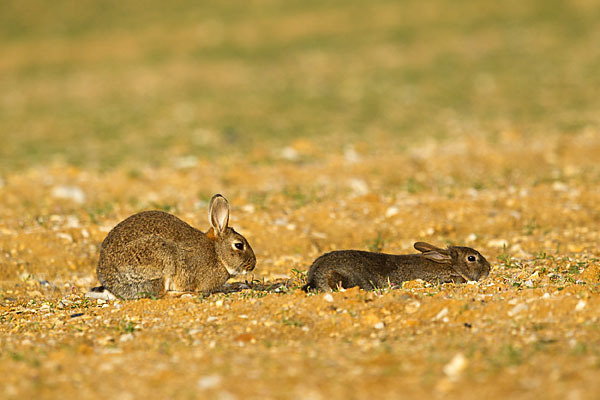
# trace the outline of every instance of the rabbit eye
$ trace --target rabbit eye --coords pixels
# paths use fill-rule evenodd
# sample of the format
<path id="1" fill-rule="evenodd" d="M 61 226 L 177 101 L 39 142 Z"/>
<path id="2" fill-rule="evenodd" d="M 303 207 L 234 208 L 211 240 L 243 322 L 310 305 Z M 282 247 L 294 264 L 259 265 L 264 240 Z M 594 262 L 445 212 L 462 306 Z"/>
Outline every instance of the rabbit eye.
<path id="1" fill-rule="evenodd" d="M 244 246 L 242 242 L 235 242 L 234 244 L 233 242 L 233 247 L 238 250 L 243 250 L 244 248 Z"/>
<path id="2" fill-rule="evenodd" d="M 470 262 L 474 262 L 476 261 L 476 257 L 472 255 L 471 255 L 467 257 L 467 260 Z"/>

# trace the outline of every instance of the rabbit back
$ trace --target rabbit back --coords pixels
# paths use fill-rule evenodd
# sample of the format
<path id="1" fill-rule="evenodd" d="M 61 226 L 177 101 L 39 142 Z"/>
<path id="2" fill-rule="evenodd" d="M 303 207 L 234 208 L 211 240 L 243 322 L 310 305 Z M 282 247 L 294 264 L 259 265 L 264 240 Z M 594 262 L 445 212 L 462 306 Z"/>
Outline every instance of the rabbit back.
<path id="1" fill-rule="evenodd" d="M 206 235 L 173 215 L 160 211 L 146 211 L 134 215 L 126 219 L 113 228 L 102 243 L 97 271 L 99 281 L 111 293 L 126 299 L 148 296 L 161 297 L 167 290 L 190 291 L 207 291 L 224 283 L 229 276 L 225 268 L 213 268 L 218 264 L 212 242 Z"/>
<path id="2" fill-rule="evenodd" d="M 314 289 L 321 291 L 330 291 L 339 287 L 346 288 L 357 286 L 363 289 L 368 290 L 392 286 L 398 287 L 405 281 L 420 279 L 435 283 L 456 282 L 464 282 L 463 278 L 449 265 L 437 263 L 427 258 L 422 254 L 396 255 L 355 250 L 342 250 L 328 253 L 321 256 L 315 260 L 309 269 L 305 290 Z"/>

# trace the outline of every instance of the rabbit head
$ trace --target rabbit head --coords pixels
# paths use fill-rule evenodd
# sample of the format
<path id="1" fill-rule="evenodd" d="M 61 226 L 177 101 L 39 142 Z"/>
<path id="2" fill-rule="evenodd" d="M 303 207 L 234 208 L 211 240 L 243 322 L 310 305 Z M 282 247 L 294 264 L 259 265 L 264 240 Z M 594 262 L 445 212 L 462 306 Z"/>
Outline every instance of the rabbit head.
<path id="1" fill-rule="evenodd" d="M 227 270 L 230 276 L 247 273 L 255 268 L 256 262 L 255 254 L 245 238 L 228 225 L 229 217 L 229 207 L 228 202 L 221 194 L 215 194 L 211 200 L 209 206 L 209 220 L 211 228 L 206 234 L 214 243 L 216 254 L 219 261 Z"/>
<path id="2" fill-rule="evenodd" d="M 486 278 L 489 274 L 490 270 L 490 265 L 486 259 L 477 251 L 468 247 L 450 246 L 444 250 L 428 243 L 422 242 L 415 242 L 414 248 L 423 253 L 423 257 L 440 264 L 445 264 L 451 267 L 457 275 L 466 281 L 475 281 Z"/>

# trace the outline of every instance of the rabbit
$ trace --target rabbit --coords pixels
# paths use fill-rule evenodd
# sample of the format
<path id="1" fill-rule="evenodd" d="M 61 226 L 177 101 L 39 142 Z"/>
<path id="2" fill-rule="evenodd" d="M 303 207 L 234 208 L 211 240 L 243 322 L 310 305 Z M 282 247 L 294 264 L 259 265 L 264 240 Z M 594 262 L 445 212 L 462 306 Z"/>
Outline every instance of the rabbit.
<path id="1" fill-rule="evenodd" d="M 205 233 L 194 228 L 175 216 L 161 211 L 144 211 L 128 217 L 113 228 L 101 244 L 99 261 L 97 267 L 97 276 L 102 286 L 92 289 L 88 297 L 110 299 L 116 297 L 124 299 L 133 299 L 143 297 L 162 297 L 168 291 L 209 293 L 222 286 L 230 277 L 252 271 L 256 264 L 255 254 L 245 238 L 228 225 L 229 217 L 229 202 L 219 193 L 212 197 L 209 206 L 209 220 L 211 228 Z"/>
<path id="2" fill-rule="evenodd" d="M 437 283 L 476 281 L 487 277 L 490 270 L 490 264 L 478 251 L 467 247 L 450 246 L 445 250 L 424 242 L 415 242 L 414 247 L 422 254 L 396 255 L 355 250 L 344 250 L 327 253 L 317 258 L 310 267 L 307 276 L 307 284 L 302 288 L 306 290 L 331 291 L 338 288 L 348 288 L 356 286 L 366 290 L 386 287 L 390 285 L 398 287 L 404 281 L 419 279 Z"/>

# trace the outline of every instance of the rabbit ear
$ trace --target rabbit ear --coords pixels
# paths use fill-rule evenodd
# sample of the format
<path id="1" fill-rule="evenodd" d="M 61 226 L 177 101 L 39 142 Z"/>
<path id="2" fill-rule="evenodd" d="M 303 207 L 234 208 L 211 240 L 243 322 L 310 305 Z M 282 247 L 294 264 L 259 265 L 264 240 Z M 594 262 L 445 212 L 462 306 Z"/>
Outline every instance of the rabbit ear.
<path id="1" fill-rule="evenodd" d="M 423 257 L 424 257 L 429 260 L 442 264 L 450 264 L 452 260 L 452 258 L 446 251 L 439 249 L 435 251 L 427 251 L 423 253 Z"/>
<path id="2" fill-rule="evenodd" d="M 424 242 L 417 242 L 415 243 L 414 244 L 414 248 L 419 251 L 423 253 L 428 252 L 439 251 L 437 252 L 441 251 L 445 251 L 431 244 Z"/>
<path id="3" fill-rule="evenodd" d="M 209 206 L 209 222 L 211 226 L 218 235 L 224 232 L 228 225 L 229 215 L 229 209 L 228 202 L 221 194 L 217 194 L 212 197 Z"/>

